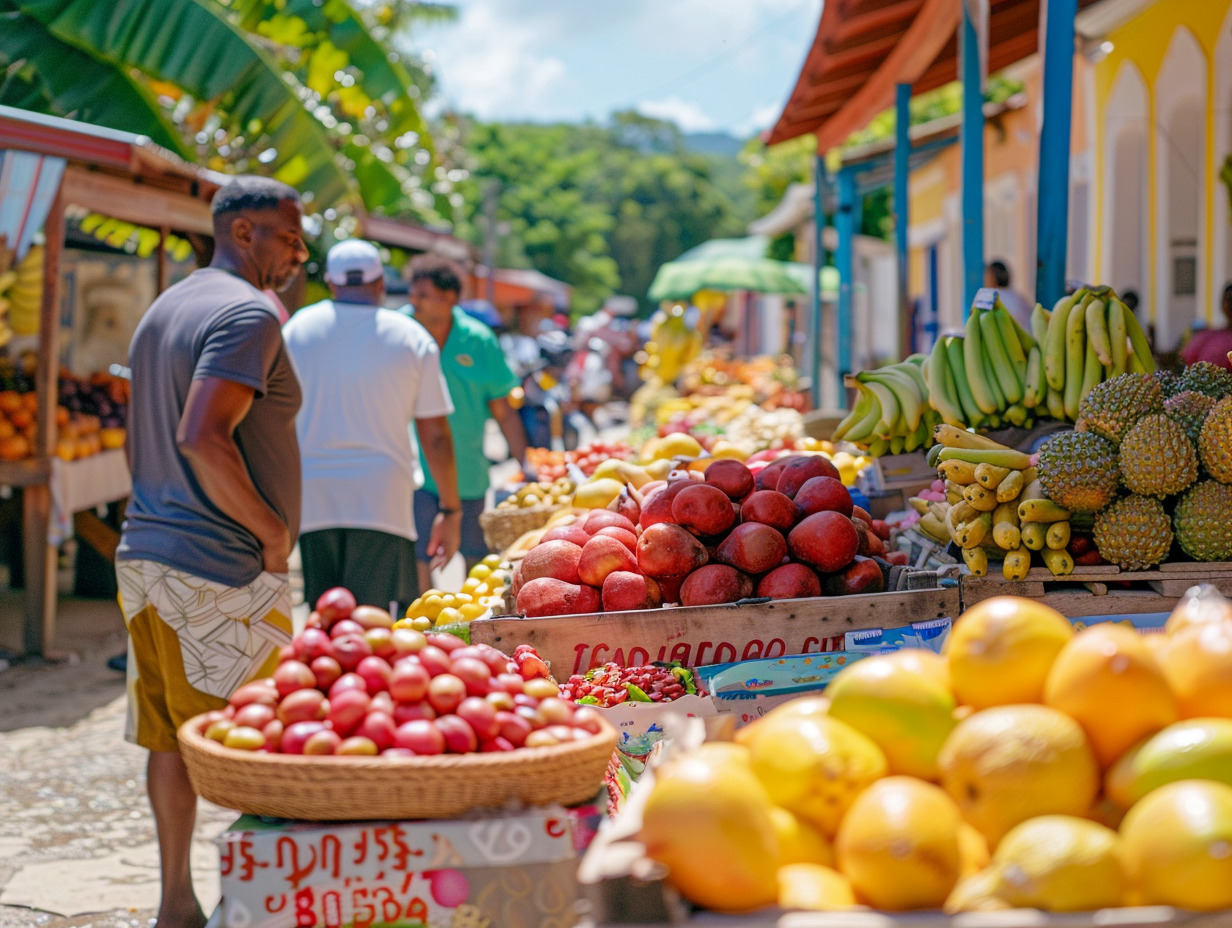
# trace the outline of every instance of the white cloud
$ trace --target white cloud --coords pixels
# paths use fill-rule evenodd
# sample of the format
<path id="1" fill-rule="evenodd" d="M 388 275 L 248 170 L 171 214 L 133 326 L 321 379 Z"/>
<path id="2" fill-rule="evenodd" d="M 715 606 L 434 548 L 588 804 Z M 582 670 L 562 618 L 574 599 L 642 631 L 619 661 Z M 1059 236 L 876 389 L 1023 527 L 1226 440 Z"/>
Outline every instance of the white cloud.
<path id="1" fill-rule="evenodd" d="M 520 15 L 510 18 L 509 9 L 491 0 L 483 0 L 463 7 L 459 24 L 438 28 L 430 43 L 435 59 L 448 62 L 448 67 L 438 68 L 439 88 L 448 105 L 458 107 L 484 119 L 491 119 L 536 109 L 567 76 L 567 67 L 559 57 L 544 53 L 540 47 L 543 31 L 536 22 Z"/>
<path id="2" fill-rule="evenodd" d="M 779 115 L 782 107 L 780 102 L 772 102 L 756 107 L 744 121 L 733 126 L 731 132 L 741 139 L 761 132 L 771 127 Z"/>
<path id="3" fill-rule="evenodd" d="M 638 104 L 637 109 L 642 115 L 673 122 L 685 133 L 710 131 L 717 128 L 717 123 L 696 103 L 674 96 L 655 101 L 644 101 Z"/>

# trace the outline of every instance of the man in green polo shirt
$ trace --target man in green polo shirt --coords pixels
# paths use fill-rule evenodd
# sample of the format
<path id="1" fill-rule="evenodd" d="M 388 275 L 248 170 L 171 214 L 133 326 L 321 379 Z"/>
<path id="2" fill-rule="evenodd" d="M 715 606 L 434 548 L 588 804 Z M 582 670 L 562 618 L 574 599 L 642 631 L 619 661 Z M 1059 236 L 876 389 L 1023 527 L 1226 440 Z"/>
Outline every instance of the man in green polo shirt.
<path id="1" fill-rule="evenodd" d="M 448 417 L 453 436 L 458 488 L 462 503 L 462 533 L 460 549 L 470 570 L 487 552 L 479 519 L 489 485 L 488 463 L 482 447 L 487 418 L 496 419 L 513 455 L 527 473 L 525 433 L 520 418 L 508 402 L 508 394 L 520 382 L 509 367 L 494 332 L 456 307 L 462 288 L 462 271 L 454 262 L 436 255 L 420 255 L 411 264 L 410 298 L 413 316 L 430 333 L 439 346 L 441 366 L 456 410 Z M 425 464 L 425 485 L 414 496 L 415 525 L 429 527 L 440 509 L 434 478 Z M 429 563 L 434 553 L 423 549 L 417 556 L 421 591 L 431 587 Z M 419 537 L 429 537 L 426 527 Z"/>

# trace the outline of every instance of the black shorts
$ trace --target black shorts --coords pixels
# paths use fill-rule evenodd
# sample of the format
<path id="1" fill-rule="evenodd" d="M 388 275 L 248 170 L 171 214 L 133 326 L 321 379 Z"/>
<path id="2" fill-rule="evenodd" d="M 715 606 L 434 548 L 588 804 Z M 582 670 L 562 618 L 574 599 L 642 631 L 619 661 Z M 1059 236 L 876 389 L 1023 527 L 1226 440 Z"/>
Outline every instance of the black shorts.
<path id="1" fill-rule="evenodd" d="M 479 518 L 484 509 L 484 499 L 461 500 L 462 516 L 460 551 L 466 559 L 480 560 L 489 553 Z M 427 550 L 432 524 L 440 508 L 438 496 L 421 489 L 414 493 L 414 521 L 419 541 L 417 552 L 420 560 L 426 562 L 431 560 Z"/>
<path id="2" fill-rule="evenodd" d="M 348 588 L 360 604 L 374 605 L 391 610 L 394 618 L 400 618 L 405 608 L 419 596 L 415 551 L 415 542 L 400 536 L 374 530 L 351 528 L 331 528 L 302 533 L 299 539 L 306 601 L 311 608 L 324 590 L 337 586 Z"/>

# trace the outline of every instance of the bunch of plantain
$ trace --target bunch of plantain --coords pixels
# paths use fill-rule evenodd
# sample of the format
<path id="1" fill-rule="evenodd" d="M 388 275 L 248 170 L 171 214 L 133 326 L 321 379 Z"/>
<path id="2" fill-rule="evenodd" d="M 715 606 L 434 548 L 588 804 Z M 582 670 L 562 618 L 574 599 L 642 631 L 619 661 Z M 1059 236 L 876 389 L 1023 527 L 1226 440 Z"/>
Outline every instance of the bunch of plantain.
<path id="1" fill-rule="evenodd" d="M 1047 417 L 1064 421 L 1076 421 L 1080 399 L 1104 379 L 1129 371 L 1153 373 L 1155 366 L 1145 334 L 1134 315 L 1108 287 L 1082 289 L 1059 300 L 1050 312 L 1037 303 L 1032 313 L 1030 332 L 1011 317 L 997 295 L 991 309 L 973 306 L 962 337 L 939 337 L 922 369 L 929 391 L 929 400 L 945 424 L 961 429 L 999 428 L 1008 425 L 1030 427 L 1036 418 Z"/>
<path id="2" fill-rule="evenodd" d="M 937 530 L 932 521 L 942 522 L 949 539 L 960 547 L 967 567 L 974 576 L 987 575 L 989 554 L 1002 559 L 1002 572 L 1007 580 L 1025 580 L 1035 550 L 1054 575 L 1069 574 L 1074 562 L 1066 549 L 1070 539 L 1070 514 L 1045 498 L 1029 455 L 952 425 L 942 423 L 934 431 L 935 444 L 927 457 L 946 484 L 946 503 L 930 505 L 927 515 L 921 513 L 921 530 Z"/>
<path id="3" fill-rule="evenodd" d="M 9 334 L 30 335 L 38 333 L 43 291 L 43 245 L 32 245 L 24 257 L 5 273 L 0 274 L 0 305 L 0 320 L 0 329 L 12 328 Z M 3 319 L 5 308 L 8 316 L 7 325 Z M 8 338 L 1 336 L 6 343 Z"/>
<path id="4" fill-rule="evenodd" d="M 832 441 L 845 440 L 867 448 L 871 456 L 911 452 L 932 446 L 932 429 L 941 421 L 940 414 L 930 405 L 928 384 L 922 371 L 929 358 L 922 354 L 914 354 L 902 362 L 862 372 L 847 379 L 847 385 L 857 390 L 857 399 L 851 411 L 836 428 Z"/>

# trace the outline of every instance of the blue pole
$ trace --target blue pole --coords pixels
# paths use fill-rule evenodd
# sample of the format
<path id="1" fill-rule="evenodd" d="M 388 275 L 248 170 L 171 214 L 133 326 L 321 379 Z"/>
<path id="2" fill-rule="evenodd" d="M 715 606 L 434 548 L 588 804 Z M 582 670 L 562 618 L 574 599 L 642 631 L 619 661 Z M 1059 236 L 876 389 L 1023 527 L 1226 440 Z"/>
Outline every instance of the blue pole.
<path id="1" fill-rule="evenodd" d="M 1043 116 L 1039 152 L 1036 298 L 1049 307 L 1064 294 L 1067 257 L 1068 205 L 1070 161 L 1074 40 L 1074 22 L 1077 10 L 1077 0 L 1046 0 L 1041 9 L 1041 23 L 1043 55 Z"/>
<path id="2" fill-rule="evenodd" d="M 843 375 L 852 371 L 851 335 L 853 307 L 852 288 L 856 203 L 856 191 L 855 172 L 845 168 L 838 174 L 838 204 L 836 218 L 837 246 L 835 261 L 839 276 L 839 289 L 837 315 L 837 376 L 841 391 Z"/>
<path id="3" fill-rule="evenodd" d="M 900 343 L 910 346 L 912 333 L 906 332 L 909 323 L 908 242 L 909 214 L 909 164 L 910 148 L 909 125 L 909 104 L 911 96 L 911 85 L 899 83 L 896 87 L 896 136 L 894 166 L 894 207 Z"/>
<path id="4" fill-rule="evenodd" d="M 983 285 L 984 267 L 983 193 L 984 179 L 984 135 L 983 92 L 981 76 L 979 38 L 975 25 L 971 18 L 968 0 L 962 0 L 963 16 L 960 28 L 960 69 L 962 84 L 962 119 L 961 128 L 963 288 L 963 319 L 967 318 L 977 290 Z"/>
<path id="5" fill-rule="evenodd" d="M 811 400 L 814 409 L 821 409 L 821 360 L 823 344 L 822 333 L 822 316 L 821 270 L 826 263 L 823 248 L 823 231 L 826 219 L 824 208 L 824 187 L 827 180 L 824 156 L 819 151 L 814 160 L 814 212 L 813 287 L 808 346 L 811 377 Z M 841 392 L 836 398 L 837 405 L 843 405 Z"/>

